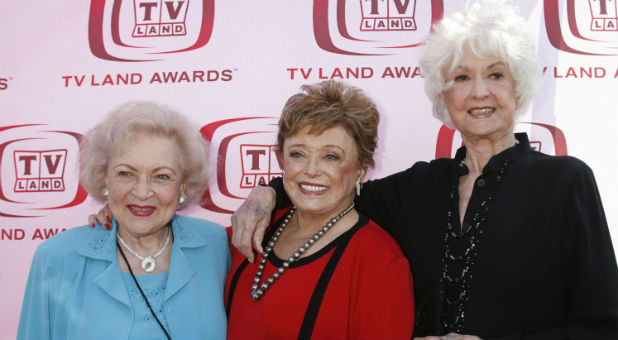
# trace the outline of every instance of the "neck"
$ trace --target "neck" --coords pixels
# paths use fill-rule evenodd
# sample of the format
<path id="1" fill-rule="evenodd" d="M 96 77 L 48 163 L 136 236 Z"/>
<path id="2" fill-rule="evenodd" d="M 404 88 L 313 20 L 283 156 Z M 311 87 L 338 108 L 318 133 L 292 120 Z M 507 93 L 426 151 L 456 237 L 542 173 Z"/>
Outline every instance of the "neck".
<path id="1" fill-rule="evenodd" d="M 468 168 L 471 173 L 481 173 L 485 166 L 493 156 L 511 147 L 516 144 L 516 140 L 513 131 L 498 138 L 483 138 L 462 136 L 466 150 L 465 162 Z"/>
<path id="2" fill-rule="evenodd" d="M 353 203 L 353 199 L 347 200 L 342 204 L 338 206 L 338 209 L 334 209 L 330 212 L 326 214 L 312 214 L 298 209 L 293 220 L 294 223 L 288 227 L 297 235 L 312 235 L 320 229 L 333 218 L 348 208 Z M 340 224 L 341 220 L 336 224 Z"/>
<path id="3" fill-rule="evenodd" d="M 118 224 L 118 234 L 134 251 L 143 256 L 149 256 L 159 251 L 164 244 L 171 227 L 168 224 L 153 233 L 146 235 L 136 235 L 130 232 L 125 228 Z"/>

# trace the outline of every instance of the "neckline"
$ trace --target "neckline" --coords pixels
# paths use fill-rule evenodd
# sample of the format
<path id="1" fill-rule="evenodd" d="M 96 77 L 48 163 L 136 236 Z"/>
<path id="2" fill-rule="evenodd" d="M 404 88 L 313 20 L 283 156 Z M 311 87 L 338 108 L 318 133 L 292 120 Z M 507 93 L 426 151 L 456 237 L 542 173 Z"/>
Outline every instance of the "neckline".
<path id="1" fill-rule="evenodd" d="M 316 252 L 308 256 L 299 259 L 290 264 L 289 268 L 294 268 L 305 265 L 317 260 L 328 253 L 345 239 L 346 236 L 356 233 L 360 228 L 368 224 L 369 219 L 363 214 L 357 210 L 358 215 L 358 219 L 351 228 L 340 235 L 328 244 Z M 282 221 L 285 217 L 287 213 L 287 212 L 273 224 L 264 237 L 263 246 L 265 247 L 273 234 L 277 228 L 276 228 Z M 285 260 L 279 257 L 273 250 L 268 257 L 267 261 L 276 267 L 282 266 Z"/>

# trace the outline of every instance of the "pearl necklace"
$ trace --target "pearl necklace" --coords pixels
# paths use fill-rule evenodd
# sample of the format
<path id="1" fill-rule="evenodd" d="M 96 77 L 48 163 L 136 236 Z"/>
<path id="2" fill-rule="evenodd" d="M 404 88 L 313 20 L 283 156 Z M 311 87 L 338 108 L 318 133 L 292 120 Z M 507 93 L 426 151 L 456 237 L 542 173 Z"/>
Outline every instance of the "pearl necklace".
<path id="1" fill-rule="evenodd" d="M 161 249 L 153 255 L 145 257 L 139 254 L 135 251 L 122 239 L 117 232 L 117 238 L 122 245 L 132 254 L 138 258 L 141 262 L 141 266 L 143 270 L 149 273 L 154 271 L 156 265 L 155 258 L 162 254 L 167 247 L 170 240 L 171 234 L 171 227 L 168 231 L 167 237 L 165 243 Z"/>
<path id="2" fill-rule="evenodd" d="M 329 230 L 333 227 L 336 222 L 352 210 L 354 206 L 354 202 L 350 206 L 333 218 L 327 223 L 316 233 L 310 238 L 291 256 L 265 281 L 260 286 L 260 281 L 262 276 L 266 261 L 273 249 L 284 228 L 287 226 L 296 209 L 295 207 L 292 208 L 276 231 L 272 236 L 263 254 L 251 287 L 251 298 L 256 301 L 260 299 L 274 282 L 282 275 L 292 262 L 294 262 L 309 248 Z"/>

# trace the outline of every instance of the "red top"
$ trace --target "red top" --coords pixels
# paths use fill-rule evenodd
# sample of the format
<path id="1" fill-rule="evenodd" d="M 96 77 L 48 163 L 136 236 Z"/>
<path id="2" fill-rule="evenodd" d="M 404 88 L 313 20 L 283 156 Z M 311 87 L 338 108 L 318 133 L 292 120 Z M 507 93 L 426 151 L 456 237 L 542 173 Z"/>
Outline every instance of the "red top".
<path id="1" fill-rule="evenodd" d="M 324 339 L 363 339 L 380 338 L 407 339 L 411 338 L 414 322 L 414 302 L 412 278 L 408 261 L 393 238 L 374 222 L 361 214 L 356 225 L 319 251 L 292 264 L 257 302 L 250 298 L 251 287 L 261 256 L 258 255 L 254 264 L 246 263 L 245 258 L 232 246 L 232 266 L 226 282 L 226 307 L 228 311 L 228 339 L 298 339 L 303 320 L 311 338 Z M 264 269 L 261 282 L 267 279 L 284 262 L 272 252 L 269 256 Z M 325 274 L 327 263 L 341 251 L 339 262 L 331 263 L 332 276 Z M 231 309 L 229 303 L 231 289 L 233 294 Z M 271 235 L 266 235 L 265 240 L 269 240 Z"/>

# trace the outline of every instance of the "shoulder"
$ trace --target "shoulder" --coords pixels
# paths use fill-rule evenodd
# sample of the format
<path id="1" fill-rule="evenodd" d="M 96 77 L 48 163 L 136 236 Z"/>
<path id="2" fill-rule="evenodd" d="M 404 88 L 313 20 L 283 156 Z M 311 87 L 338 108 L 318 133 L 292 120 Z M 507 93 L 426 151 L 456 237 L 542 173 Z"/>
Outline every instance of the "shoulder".
<path id="1" fill-rule="evenodd" d="M 67 254 L 77 252 L 96 230 L 89 225 L 82 226 L 73 228 L 63 231 L 44 241 L 37 247 L 37 253 L 45 253 L 46 255 L 61 254 Z"/>
<path id="2" fill-rule="evenodd" d="M 353 244 L 364 253 L 368 253 L 375 257 L 382 259 L 396 259 L 405 257 L 397 241 L 387 232 L 375 222 L 365 217 L 361 217 L 361 221 L 363 218 L 367 223 L 359 229 L 351 240 L 351 244 Z"/>
<path id="3" fill-rule="evenodd" d="M 529 171 L 550 173 L 553 176 L 564 178 L 565 177 L 572 178 L 576 176 L 592 176 L 592 170 L 584 161 L 572 156 L 552 156 L 535 151 L 531 151 L 521 162 L 521 167 L 525 167 Z M 514 167 L 517 167 L 517 163 L 514 163 Z"/>
<path id="4" fill-rule="evenodd" d="M 173 222 L 182 228 L 183 233 L 196 236 L 202 239 L 210 241 L 222 242 L 227 245 L 228 239 L 228 235 L 224 227 L 214 222 L 199 218 L 188 216 L 176 215 Z"/>

